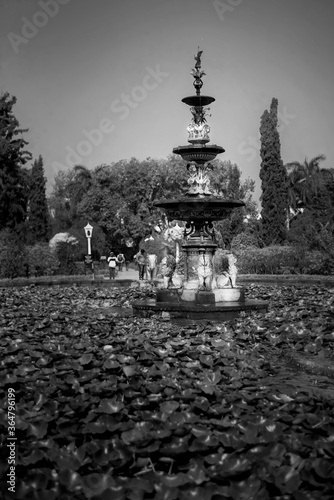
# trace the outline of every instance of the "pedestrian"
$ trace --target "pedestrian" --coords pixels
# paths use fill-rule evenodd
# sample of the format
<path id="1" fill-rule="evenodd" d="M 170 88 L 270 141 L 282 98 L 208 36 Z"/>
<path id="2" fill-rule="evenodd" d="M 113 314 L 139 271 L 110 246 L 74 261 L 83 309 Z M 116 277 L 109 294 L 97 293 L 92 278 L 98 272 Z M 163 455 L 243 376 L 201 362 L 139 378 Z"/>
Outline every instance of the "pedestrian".
<path id="1" fill-rule="evenodd" d="M 116 271 L 116 267 L 117 259 L 114 253 L 112 252 L 110 252 L 110 254 L 108 258 L 109 274 L 110 279 L 115 279 Z"/>
<path id="2" fill-rule="evenodd" d="M 147 257 L 147 265 L 149 277 L 150 281 L 151 280 L 155 279 L 156 275 L 157 259 L 157 255 L 153 253 L 149 253 Z"/>
<path id="3" fill-rule="evenodd" d="M 125 260 L 124 254 L 120 253 L 117 256 L 117 260 L 118 270 L 122 272 L 123 268 L 123 267 Z"/>
<path id="4" fill-rule="evenodd" d="M 128 260 L 127 259 L 125 263 L 126 269 L 126 271 L 129 271 L 130 261 Z"/>
<path id="5" fill-rule="evenodd" d="M 144 280 L 144 276 L 146 264 L 146 253 L 144 249 L 141 249 L 140 252 L 137 253 L 135 257 L 135 259 L 138 265 L 139 271 L 139 280 Z"/>

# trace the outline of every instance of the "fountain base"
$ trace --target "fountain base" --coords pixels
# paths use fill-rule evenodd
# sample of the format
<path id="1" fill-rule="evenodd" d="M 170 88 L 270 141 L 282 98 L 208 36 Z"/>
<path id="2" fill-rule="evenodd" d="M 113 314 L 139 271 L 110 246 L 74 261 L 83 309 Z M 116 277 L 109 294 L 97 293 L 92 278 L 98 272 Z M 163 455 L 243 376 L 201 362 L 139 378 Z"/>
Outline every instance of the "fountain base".
<path id="1" fill-rule="evenodd" d="M 236 302 L 222 302 L 203 304 L 181 301 L 161 302 L 151 299 L 149 300 L 132 302 L 133 314 L 136 316 L 145 317 L 149 317 L 153 315 L 164 317 L 168 316 L 172 319 L 203 320 L 216 321 L 226 321 L 237 317 L 243 312 L 257 311 L 266 312 L 268 308 L 268 303 L 264 301 L 254 300 L 250 299 Z"/>

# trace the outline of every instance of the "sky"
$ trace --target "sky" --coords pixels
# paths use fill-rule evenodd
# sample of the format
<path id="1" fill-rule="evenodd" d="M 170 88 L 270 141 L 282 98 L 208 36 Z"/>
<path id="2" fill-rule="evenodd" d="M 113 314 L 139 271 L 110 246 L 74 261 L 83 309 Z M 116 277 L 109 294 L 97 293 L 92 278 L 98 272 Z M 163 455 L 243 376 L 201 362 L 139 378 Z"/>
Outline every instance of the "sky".
<path id="1" fill-rule="evenodd" d="M 250 178 L 256 181 L 255 200 L 259 199 L 261 192 L 259 142 L 260 117 L 275 96 L 279 104 L 279 129 L 283 162 L 300 161 L 322 154 L 326 156 L 323 167 L 334 167 L 334 67 L 333 63 L 334 35 L 333 24 L 334 0 L 0 0 L 0 93 L 7 91 L 18 99 L 13 111 L 23 128 L 30 129 L 24 136 L 34 157 L 43 156 L 48 193 L 52 188 L 53 180 L 59 170 L 66 170 L 78 163 L 90 168 L 124 159 L 166 158 L 176 146 L 187 145 L 187 128 L 191 118 L 189 107 L 181 102 L 181 98 L 195 94 L 191 72 L 198 46 L 202 49 L 202 68 L 205 72 L 202 94 L 215 97 L 215 102 L 210 105 L 211 144 L 223 146 L 226 151 L 218 158 L 231 161 L 239 166 L 243 178 Z"/>

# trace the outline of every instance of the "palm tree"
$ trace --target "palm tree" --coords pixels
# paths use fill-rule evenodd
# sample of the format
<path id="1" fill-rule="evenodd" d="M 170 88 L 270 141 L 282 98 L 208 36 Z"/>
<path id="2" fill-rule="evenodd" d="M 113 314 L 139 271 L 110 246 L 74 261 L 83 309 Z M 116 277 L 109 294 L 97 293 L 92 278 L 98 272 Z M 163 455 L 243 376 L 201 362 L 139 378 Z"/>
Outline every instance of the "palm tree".
<path id="1" fill-rule="evenodd" d="M 301 208 L 317 208 L 322 197 L 327 196 L 326 189 L 334 178 L 334 173 L 333 169 L 320 168 L 320 162 L 326 160 L 325 156 L 321 154 L 313 158 L 309 162 L 306 157 L 304 163 L 296 161 L 288 163 L 286 167 L 288 178 L 289 206 L 295 211 Z"/>

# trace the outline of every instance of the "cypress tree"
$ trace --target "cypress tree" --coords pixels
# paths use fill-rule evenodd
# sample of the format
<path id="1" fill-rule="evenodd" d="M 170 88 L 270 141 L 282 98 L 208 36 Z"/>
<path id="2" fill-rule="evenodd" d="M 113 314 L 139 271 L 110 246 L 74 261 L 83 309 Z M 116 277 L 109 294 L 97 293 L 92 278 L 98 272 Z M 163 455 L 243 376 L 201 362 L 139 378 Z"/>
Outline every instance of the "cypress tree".
<path id="1" fill-rule="evenodd" d="M 266 245 L 275 244 L 282 244 L 286 238 L 286 226 L 288 206 L 288 193 L 287 174 L 281 158 L 279 134 L 277 128 L 278 119 L 277 116 L 278 100 L 273 98 L 271 104 L 270 111 L 265 110 L 261 118 L 261 124 L 260 128 L 261 138 L 261 146 L 260 153 L 262 161 L 261 164 L 260 176 L 262 183 L 262 193 L 261 197 L 262 209 L 261 213 L 262 219 L 262 239 Z"/>
<path id="2" fill-rule="evenodd" d="M 29 212 L 28 213 L 29 219 L 28 223 L 30 236 L 33 243 L 47 241 L 48 237 L 49 218 L 48 213 L 48 208 L 46 194 L 46 180 L 44 176 L 44 169 L 42 156 L 39 156 L 38 160 L 34 161 L 30 174 Z"/>
<path id="3" fill-rule="evenodd" d="M 31 159 L 31 154 L 23 149 L 27 143 L 19 136 L 28 130 L 19 128 L 19 123 L 13 113 L 12 108 L 16 102 L 16 98 L 11 96 L 6 92 L 0 96 L 0 229 L 19 229 L 25 221 L 26 216 L 28 192 L 28 178 L 27 171 L 23 166 L 27 161 Z"/>

